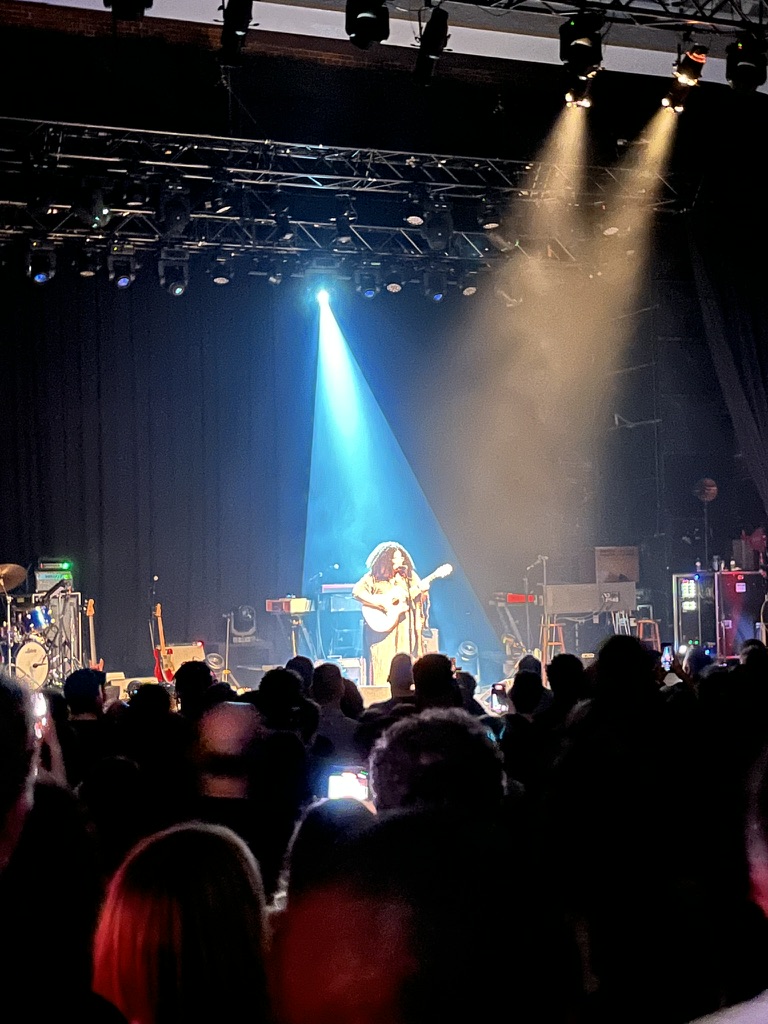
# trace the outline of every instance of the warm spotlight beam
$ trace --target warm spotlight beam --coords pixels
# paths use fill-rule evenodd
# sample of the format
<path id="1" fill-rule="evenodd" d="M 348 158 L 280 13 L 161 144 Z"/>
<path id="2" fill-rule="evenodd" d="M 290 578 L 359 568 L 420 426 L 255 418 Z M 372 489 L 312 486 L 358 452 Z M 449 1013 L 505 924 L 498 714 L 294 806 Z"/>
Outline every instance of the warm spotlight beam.
<path id="1" fill-rule="evenodd" d="M 432 591 L 432 622 L 441 629 L 440 648 L 452 655 L 463 640 L 474 640 L 483 652 L 502 653 L 482 607 L 457 562 L 457 558 L 382 411 L 362 373 L 337 322 L 328 299 L 319 297 L 318 356 L 304 562 L 304 593 L 313 597 L 311 580 L 338 563 L 332 579 L 345 582 L 355 581 L 365 570 L 364 559 L 378 542 L 390 539 L 401 541 L 414 557 L 418 570 L 425 575 L 444 561 L 455 566 L 454 574 L 447 580 L 436 583 Z"/>

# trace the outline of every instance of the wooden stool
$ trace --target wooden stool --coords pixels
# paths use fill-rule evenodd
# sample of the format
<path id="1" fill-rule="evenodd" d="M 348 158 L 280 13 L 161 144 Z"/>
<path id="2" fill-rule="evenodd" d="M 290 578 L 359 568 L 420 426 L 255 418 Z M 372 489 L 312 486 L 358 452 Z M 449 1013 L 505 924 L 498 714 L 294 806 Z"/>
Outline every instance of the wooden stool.
<path id="1" fill-rule="evenodd" d="M 647 642 L 654 650 L 660 651 L 661 647 L 659 625 L 658 621 L 654 619 L 636 619 L 637 637 L 639 640 Z"/>
<path id="2" fill-rule="evenodd" d="M 554 655 L 558 654 L 565 653 L 566 649 L 562 624 L 552 621 L 548 617 L 542 625 L 542 644 L 541 642 L 542 654 L 541 658 L 543 670 Z"/>

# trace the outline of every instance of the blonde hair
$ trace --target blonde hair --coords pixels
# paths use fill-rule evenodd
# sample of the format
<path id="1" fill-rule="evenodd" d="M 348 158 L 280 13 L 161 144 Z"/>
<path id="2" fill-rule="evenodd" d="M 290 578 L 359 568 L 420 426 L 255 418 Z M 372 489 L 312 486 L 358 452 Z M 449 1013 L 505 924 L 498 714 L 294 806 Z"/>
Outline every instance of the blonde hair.
<path id="1" fill-rule="evenodd" d="M 94 990 L 115 1005 L 132 1024 L 152 1024 L 237 1019 L 246 1014 L 253 1023 L 268 1019 L 265 967 L 265 899 L 258 865 L 245 843 L 228 828 L 196 823 L 174 827 L 144 840 L 133 849 L 111 880 L 99 919 L 94 944 Z"/>

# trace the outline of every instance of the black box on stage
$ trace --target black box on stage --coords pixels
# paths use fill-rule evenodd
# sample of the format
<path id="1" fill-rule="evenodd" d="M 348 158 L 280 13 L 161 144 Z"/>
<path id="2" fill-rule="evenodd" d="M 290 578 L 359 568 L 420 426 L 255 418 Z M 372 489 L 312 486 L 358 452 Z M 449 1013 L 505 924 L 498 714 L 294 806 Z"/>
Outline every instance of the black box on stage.
<path id="1" fill-rule="evenodd" d="M 708 572 L 704 571 L 673 575 L 674 640 L 676 649 L 681 653 L 683 647 L 698 646 L 722 660 L 738 655 L 744 640 L 760 636 L 761 613 L 766 593 L 766 581 L 758 571 L 734 571 Z"/>
<path id="2" fill-rule="evenodd" d="M 367 685 L 367 663 L 365 658 L 359 657 L 340 657 L 328 656 L 327 661 L 338 666 L 343 676 L 353 681 L 358 687 Z M 324 663 L 321 661 L 316 664 Z"/>

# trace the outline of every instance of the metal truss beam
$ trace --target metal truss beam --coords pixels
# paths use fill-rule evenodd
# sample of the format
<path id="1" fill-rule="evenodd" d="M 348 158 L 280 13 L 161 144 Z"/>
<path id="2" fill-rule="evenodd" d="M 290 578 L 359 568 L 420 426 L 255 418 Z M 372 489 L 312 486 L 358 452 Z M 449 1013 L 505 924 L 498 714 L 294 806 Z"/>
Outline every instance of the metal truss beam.
<path id="1" fill-rule="evenodd" d="M 338 261 L 390 259 L 488 266 L 513 251 L 556 253 L 557 260 L 573 260 L 572 246 L 548 235 L 520 238 L 521 225 L 530 218 L 520 217 L 511 241 L 477 227 L 481 201 L 491 200 L 506 210 L 558 200 L 595 208 L 611 200 L 673 211 L 685 204 L 690 185 L 670 177 L 640 177 L 629 169 L 596 166 L 580 169 L 528 161 L 316 146 L 263 140 L 230 139 L 0 118 L 0 242 L 40 238 L 58 246 L 72 244 L 98 249 L 117 245 L 145 251 L 170 246 L 193 253 L 310 258 L 325 253 Z M 449 245 L 439 252 L 430 247 L 425 231 L 403 223 L 403 202 L 416 193 L 424 200 L 451 206 L 455 228 Z M 97 226 L 83 216 L 83 197 L 97 189 L 104 195 L 109 215 Z M 187 212 L 182 222 L 169 225 L 162 208 L 167 197 L 183 197 Z M 339 196 L 353 208 L 348 241 L 340 242 L 337 221 Z M 290 232 L 278 225 L 278 208 L 290 222 Z M 223 189 L 228 202 L 218 201 Z"/>
<path id="2" fill-rule="evenodd" d="M 602 10 L 608 23 L 679 33 L 689 30 L 723 34 L 733 34 L 748 27 L 759 30 L 768 23 L 768 2 L 764 0 L 663 0 L 575 0 L 571 3 L 560 0 L 452 0 L 457 3 L 544 16 L 561 20 L 578 10 Z"/>

